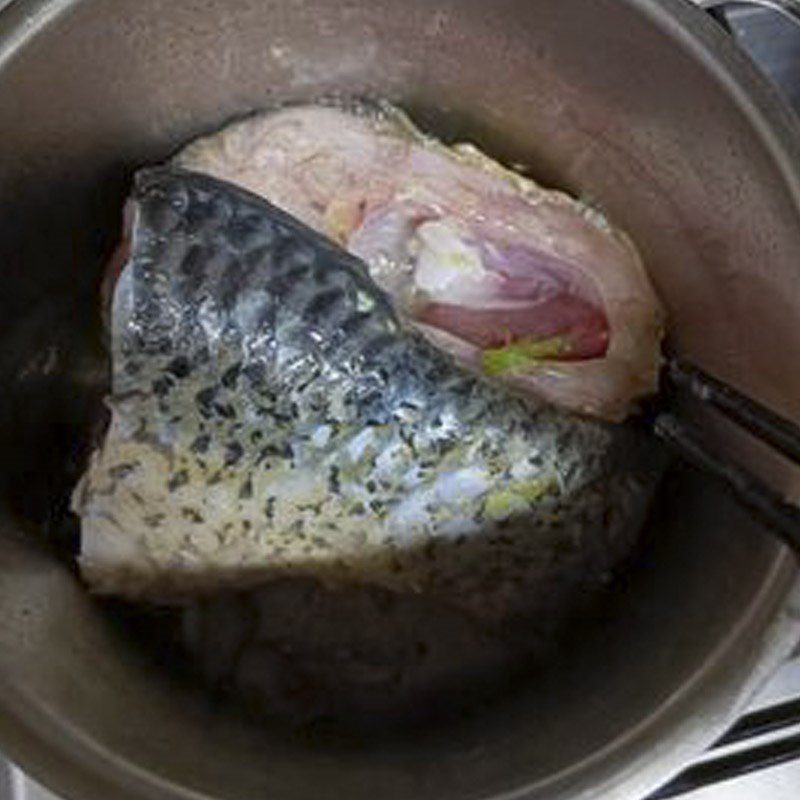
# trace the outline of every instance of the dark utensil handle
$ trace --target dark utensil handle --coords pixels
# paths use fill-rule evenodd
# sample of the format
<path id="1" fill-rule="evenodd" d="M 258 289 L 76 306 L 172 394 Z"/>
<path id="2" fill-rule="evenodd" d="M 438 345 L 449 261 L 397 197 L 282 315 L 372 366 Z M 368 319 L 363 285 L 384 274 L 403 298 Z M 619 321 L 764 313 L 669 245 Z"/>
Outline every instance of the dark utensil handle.
<path id="1" fill-rule="evenodd" d="M 653 425 L 655 433 L 689 461 L 723 481 L 739 502 L 789 546 L 800 559 L 800 506 L 790 502 L 738 464 L 718 458 L 710 452 L 696 428 L 668 411 L 656 415 Z"/>
<path id="2" fill-rule="evenodd" d="M 712 376 L 695 366 L 673 358 L 666 363 L 666 379 L 675 387 L 683 390 L 693 397 L 724 414 L 750 433 L 760 439 L 800 467 L 800 426 L 773 411 L 729 385 Z"/>

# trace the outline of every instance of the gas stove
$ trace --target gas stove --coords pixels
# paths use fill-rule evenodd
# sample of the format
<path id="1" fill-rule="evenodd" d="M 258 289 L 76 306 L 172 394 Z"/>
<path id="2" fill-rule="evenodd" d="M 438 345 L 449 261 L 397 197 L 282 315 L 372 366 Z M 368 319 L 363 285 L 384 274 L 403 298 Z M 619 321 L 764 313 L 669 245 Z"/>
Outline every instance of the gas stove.
<path id="1" fill-rule="evenodd" d="M 693 800 L 798 800 L 800 796 L 800 649 L 796 657 L 787 663 L 754 701 L 749 711 L 720 742 L 675 780 L 653 796 L 641 800 L 665 800 L 674 796 Z M 782 0 L 756 0 L 711 3 L 707 0 L 693 0 L 701 5 L 718 7 L 714 14 L 777 86 L 791 105 L 800 113 L 800 10 L 794 22 L 779 9 L 792 4 Z M 60 800 L 56 796 L 36 783 L 0 754 L 0 800 Z M 0 0 L 1 7 L 11 0 Z"/>

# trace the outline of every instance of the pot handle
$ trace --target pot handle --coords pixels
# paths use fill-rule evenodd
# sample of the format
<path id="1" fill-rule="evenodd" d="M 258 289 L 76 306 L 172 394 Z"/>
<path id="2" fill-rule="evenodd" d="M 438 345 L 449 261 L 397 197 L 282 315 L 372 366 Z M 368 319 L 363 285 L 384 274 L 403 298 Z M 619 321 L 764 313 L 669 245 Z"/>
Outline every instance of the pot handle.
<path id="1" fill-rule="evenodd" d="M 780 14 L 800 26 L 800 0 L 699 0 L 700 7 L 707 11 L 719 21 L 725 24 L 725 12 L 737 7 L 757 7 L 771 10 Z"/>

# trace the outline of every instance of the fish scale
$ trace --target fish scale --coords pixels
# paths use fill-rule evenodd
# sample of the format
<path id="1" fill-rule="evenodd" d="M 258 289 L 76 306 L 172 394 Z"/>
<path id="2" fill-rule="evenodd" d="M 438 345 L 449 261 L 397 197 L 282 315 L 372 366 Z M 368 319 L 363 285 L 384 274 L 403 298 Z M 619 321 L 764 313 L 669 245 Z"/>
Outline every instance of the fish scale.
<path id="1" fill-rule="evenodd" d="M 228 587 L 251 587 L 285 575 L 312 576 L 330 584 L 368 584 L 403 592 L 425 592 L 485 617 L 501 617 L 527 607 L 567 569 L 607 571 L 611 552 L 630 540 L 643 511 L 651 479 L 628 428 L 585 419 L 519 398 L 468 372 L 403 323 L 360 261 L 261 199 L 216 179 L 171 168 L 140 171 L 135 180 L 130 252 L 114 291 L 111 313 L 112 386 L 109 428 L 74 496 L 72 505 L 82 521 L 81 571 L 95 591 L 169 603 Z"/>

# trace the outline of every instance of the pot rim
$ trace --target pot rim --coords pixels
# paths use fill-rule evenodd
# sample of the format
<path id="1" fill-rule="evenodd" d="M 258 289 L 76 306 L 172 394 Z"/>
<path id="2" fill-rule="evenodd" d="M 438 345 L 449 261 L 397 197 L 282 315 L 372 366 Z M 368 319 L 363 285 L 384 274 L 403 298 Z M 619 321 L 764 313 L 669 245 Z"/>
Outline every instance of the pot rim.
<path id="1" fill-rule="evenodd" d="M 695 673 L 693 677 L 640 724 L 590 756 L 545 781 L 509 792 L 493 800 L 516 800 L 546 796 L 550 800 L 568 800 L 580 788 L 584 799 L 623 800 L 648 795 L 682 770 L 699 753 L 712 744 L 742 712 L 753 695 L 800 642 L 800 574 L 791 555 L 777 543 L 772 571 L 746 614 Z M 181 800 L 210 800 L 209 796 L 177 784 L 122 759 L 47 710 L 0 675 L 0 740 L 6 753 L 37 780 L 65 796 L 86 800 L 140 800 L 145 797 Z M 629 5 L 702 62 L 750 123 L 780 171 L 800 219 L 800 124 L 781 96 L 725 32 L 690 0 L 626 0 Z M 52 22 L 78 5 L 79 0 L 0 0 L 0 70 Z M 702 707 L 702 718 L 692 711 Z"/>

